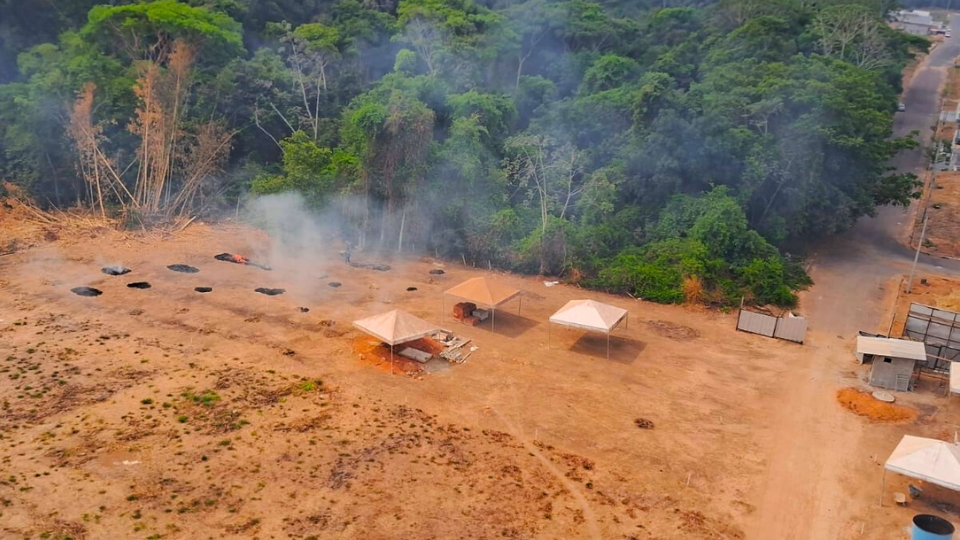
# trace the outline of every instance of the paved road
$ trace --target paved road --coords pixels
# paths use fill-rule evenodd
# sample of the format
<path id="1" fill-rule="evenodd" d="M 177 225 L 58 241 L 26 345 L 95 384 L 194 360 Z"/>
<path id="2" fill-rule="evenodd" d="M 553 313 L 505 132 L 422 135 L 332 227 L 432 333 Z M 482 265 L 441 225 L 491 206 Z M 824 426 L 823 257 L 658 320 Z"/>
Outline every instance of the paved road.
<path id="1" fill-rule="evenodd" d="M 908 272 L 914 256 L 913 251 L 895 240 L 910 218 L 909 210 L 899 207 L 883 207 L 874 218 L 863 219 L 851 230 L 830 240 L 818 250 L 814 257 L 816 285 L 805 299 L 806 313 L 810 317 L 812 330 L 828 330 L 848 337 L 860 330 L 874 330 L 884 316 L 877 308 L 883 296 L 882 286 L 886 281 Z M 938 91 L 944 81 L 946 70 L 960 53 L 960 17 L 951 23 L 954 37 L 937 47 L 914 77 L 903 98 L 907 110 L 895 115 L 894 132 L 901 137 L 916 129 L 924 142 L 929 141 L 939 114 L 940 99 Z M 899 155 L 893 164 L 902 172 L 915 172 L 922 175 L 925 168 L 925 149 L 919 148 Z M 922 255 L 917 272 L 960 274 L 960 262 Z"/>

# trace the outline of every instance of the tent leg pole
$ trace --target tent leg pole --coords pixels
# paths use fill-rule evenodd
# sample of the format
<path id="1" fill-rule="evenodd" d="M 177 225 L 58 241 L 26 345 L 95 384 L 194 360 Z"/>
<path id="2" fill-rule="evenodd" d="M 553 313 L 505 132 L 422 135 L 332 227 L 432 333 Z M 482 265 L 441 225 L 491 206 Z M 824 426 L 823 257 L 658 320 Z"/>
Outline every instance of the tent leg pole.
<path id="1" fill-rule="evenodd" d="M 496 311 L 494 306 L 491 311 L 492 311 L 492 316 L 491 314 L 492 322 L 491 329 L 492 333 L 495 333 L 495 315 Z"/>
<path id="2" fill-rule="evenodd" d="M 607 336 L 607 355 L 606 353 L 607 360 L 609 360 L 610 354 L 610 334 L 608 331 Z"/>

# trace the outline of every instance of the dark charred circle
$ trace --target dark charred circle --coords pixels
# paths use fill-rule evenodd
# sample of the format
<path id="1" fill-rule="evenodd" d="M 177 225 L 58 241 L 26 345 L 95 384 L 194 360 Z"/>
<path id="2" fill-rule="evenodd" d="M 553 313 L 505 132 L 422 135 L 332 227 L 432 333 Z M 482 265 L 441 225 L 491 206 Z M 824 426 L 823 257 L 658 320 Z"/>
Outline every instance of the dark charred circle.
<path id="1" fill-rule="evenodd" d="M 138 289 L 147 289 L 151 288 L 151 284 L 147 282 L 133 282 L 127 284 L 128 289 L 129 288 Z"/>
<path id="2" fill-rule="evenodd" d="M 88 287 L 76 287 L 71 289 L 71 292 L 78 295 L 86 297 L 95 297 L 101 295 L 102 291 L 94 288 Z"/>
<path id="3" fill-rule="evenodd" d="M 411 292 L 417 291 L 418 290 L 417 287 L 408 287 L 407 286 L 406 291 Z"/>
<path id="4" fill-rule="evenodd" d="M 114 266 L 112 267 L 105 267 L 101 269 L 102 273 L 112 276 L 118 276 L 126 274 L 132 271 L 127 268 L 120 266 Z"/>
<path id="5" fill-rule="evenodd" d="M 283 294 L 286 289 L 262 288 L 263 287 L 255 289 L 255 293 L 256 292 L 270 296 L 273 296 Z"/>
<path id="6" fill-rule="evenodd" d="M 199 293 L 208 293 L 213 291 L 213 287 L 195 287 L 195 291 Z"/>
<path id="7" fill-rule="evenodd" d="M 429 272 L 429 274 L 437 275 L 441 275 L 445 274 L 445 271 L 441 269 L 431 269 Z"/>
<path id="8" fill-rule="evenodd" d="M 328 287 L 329 286 L 333 288 L 339 288 L 342 284 L 339 282 L 334 282 L 336 281 L 328 283 Z"/>
<path id="9" fill-rule="evenodd" d="M 214 256 L 215 259 L 222 261 L 235 263 L 238 261 L 234 260 L 233 255 L 232 255 L 228 253 L 222 253 Z"/>
<path id="10" fill-rule="evenodd" d="M 194 273 L 198 273 L 199 269 L 188 265 L 180 264 L 174 264 L 166 267 L 169 269 L 176 272 L 187 273 L 193 274 Z"/>
<path id="11" fill-rule="evenodd" d="M 310 309 L 306 307 L 300 307 L 299 306 L 298 311 L 302 313 L 306 313 L 310 311 Z"/>

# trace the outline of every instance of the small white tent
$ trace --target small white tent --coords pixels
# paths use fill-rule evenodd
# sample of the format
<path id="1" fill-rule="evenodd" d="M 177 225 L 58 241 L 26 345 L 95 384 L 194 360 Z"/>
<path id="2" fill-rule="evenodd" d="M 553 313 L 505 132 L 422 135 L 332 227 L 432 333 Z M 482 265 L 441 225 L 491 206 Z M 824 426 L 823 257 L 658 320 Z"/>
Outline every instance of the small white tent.
<path id="1" fill-rule="evenodd" d="M 467 280 L 452 288 L 445 291 L 443 297 L 442 312 L 445 313 L 446 309 L 445 305 L 447 295 L 463 299 L 478 305 L 489 307 L 491 311 L 491 330 L 495 332 L 495 317 L 497 308 L 515 297 L 520 297 L 518 308 L 518 316 L 522 307 L 522 299 L 520 290 L 484 277 L 476 277 Z"/>
<path id="2" fill-rule="evenodd" d="M 884 479 L 881 486 L 881 497 L 886 470 L 925 481 L 956 491 L 960 491 L 960 445 L 948 443 L 940 440 L 905 435 L 884 464 Z"/>
<path id="3" fill-rule="evenodd" d="M 352 322 L 354 326 L 362 331 L 375 337 L 384 343 L 390 346 L 391 370 L 393 361 L 393 346 L 425 337 L 440 329 L 435 325 L 401 310 L 394 310 Z"/>
<path id="4" fill-rule="evenodd" d="M 429 335 L 439 329 L 435 325 L 401 310 L 393 310 L 388 312 L 352 322 L 354 326 L 391 346 L 415 340 Z"/>
<path id="5" fill-rule="evenodd" d="M 591 331 L 607 333 L 607 356 L 609 359 L 609 336 L 611 331 L 628 318 L 628 311 L 624 309 L 591 300 L 572 300 L 550 317 L 548 322 Z"/>

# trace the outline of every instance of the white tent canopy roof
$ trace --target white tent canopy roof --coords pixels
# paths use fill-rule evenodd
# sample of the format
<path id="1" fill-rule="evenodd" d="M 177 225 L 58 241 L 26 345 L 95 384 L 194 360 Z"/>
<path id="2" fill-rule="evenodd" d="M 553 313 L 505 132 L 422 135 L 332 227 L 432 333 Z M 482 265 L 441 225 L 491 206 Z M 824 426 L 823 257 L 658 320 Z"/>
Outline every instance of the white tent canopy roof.
<path id="1" fill-rule="evenodd" d="M 436 325 L 400 310 L 393 310 L 388 312 L 352 322 L 354 326 L 391 346 L 415 340 L 429 335 L 439 329 Z"/>
<path id="2" fill-rule="evenodd" d="M 564 306 L 549 318 L 550 322 L 567 326 L 608 333 L 614 329 L 627 315 L 627 310 L 592 300 L 572 300 Z"/>
<path id="3" fill-rule="evenodd" d="M 885 464 L 885 469 L 907 476 L 920 479 L 956 491 L 960 491 L 960 446 L 939 440 L 905 435 L 888 459 Z"/>
<path id="4" fill-rule="evenodd" d="M 887 357 L 911 359 L 921 361 L 926 360 L 927 356 L 924 344 L 921 342 L 890 338 L 873 337 L 858 335 L 856 349 L 856 354 L 860 357 L 865 354 Z"/>
<path id="5" fill-rule="evenodd" d="M 486 277 L 478 277 L 469 279 L 446 291 L 444 294 L 453 296 L 467 300 L 474 303 L 495 308 L 500 305 L 519 295 L 521 291 L 489 279 Z"/>

